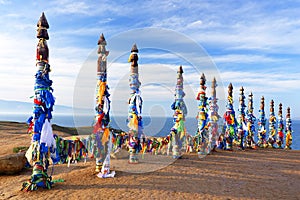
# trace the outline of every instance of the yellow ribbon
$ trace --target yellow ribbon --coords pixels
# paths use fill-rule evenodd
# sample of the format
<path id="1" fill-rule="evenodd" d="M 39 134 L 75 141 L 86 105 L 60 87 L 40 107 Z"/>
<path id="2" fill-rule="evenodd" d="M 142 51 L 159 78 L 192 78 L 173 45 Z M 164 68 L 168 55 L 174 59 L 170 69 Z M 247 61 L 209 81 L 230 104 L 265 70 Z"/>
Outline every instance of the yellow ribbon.
<path id="1" fill-rule="evenodd" d="M 104 92 L 106 88 L 106 82 L 99 81 L 98 83 L 99 87 L 98 94 L 98 104 L 100 104 L 102 100 L 104 93 Z"/>
<path id="2" fill-rule="evenodd" d="M 108 141 L 109 133 L 109 128 L 105 128 L 104 131 L 102 138 L 102 145 L 103 145 Z"/>

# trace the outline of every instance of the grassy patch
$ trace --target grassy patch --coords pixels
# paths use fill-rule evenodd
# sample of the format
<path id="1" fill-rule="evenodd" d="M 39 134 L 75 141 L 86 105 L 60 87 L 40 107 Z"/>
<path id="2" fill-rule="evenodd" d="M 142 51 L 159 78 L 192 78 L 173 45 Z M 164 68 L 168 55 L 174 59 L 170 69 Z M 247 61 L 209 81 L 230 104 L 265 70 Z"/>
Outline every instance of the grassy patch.
<path id="1" fill-rule="evenodd" d="M 26 150 L 30 147 L 26 147 L 23 146 L 19 147 L 14 147 L 13 149 L 13 153 L 17 153 L 21 151 L 28 151 Z"/>

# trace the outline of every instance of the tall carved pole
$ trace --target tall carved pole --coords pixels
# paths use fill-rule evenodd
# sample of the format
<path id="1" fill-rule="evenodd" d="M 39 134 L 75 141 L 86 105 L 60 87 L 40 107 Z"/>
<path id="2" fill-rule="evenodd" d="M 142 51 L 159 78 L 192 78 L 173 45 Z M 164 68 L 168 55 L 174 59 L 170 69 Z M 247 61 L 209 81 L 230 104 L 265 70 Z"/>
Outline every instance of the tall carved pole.
<path id="1" fill-rule="evenodd" d="M 253 96 L 252 91 L 249 95 L 248 100 L 248 109 L 246 113 L 247 129 L 246 146 L 249 148 L 255 148 L 254 133 L 255 135 L 255 127 L 254 123 L 256 120 L 256 118 L 253 113 L 254 108 L 253 107 Z"/>
<path id="2" fill-rule="evenodd" d="M 283 130 L 284 132 L 284 125 L 282 113 L 282 105 L 280 102 L 279 106 L 278 115 L 278 126 L 277 130 L 278 136 L 277 142 L 278 148 L 283 148 L 282 145 L 283 145 L 284 135 Z"/>
<path id="3" fill-rule="evenodd" d="M 232 150 L 233 146 L 233 140 L 236 136 L 236 123 L 235 112 L 233 106 L 233 94 L 232 96 L 233 91 L 233 87 L 231 83 L 230 83 L 228 87 L 228 101 L 226 107 L 226 111 L 224 115 L 224 117 L 226 124 L 225 136 L 226 140 L 226 145 L 225 149 L 228 150 Z"/>
<path id="4" fill-rule="evenodd" d="M 208 120 L 207 107 L 207 99 L 205 91 L 206 89 L 205 83 L 206 85 L 206 79 L 204 74 L 202 73 L 201 77 L 200 78 L 200 86 L 199 91 L 196 98 L 199 102 L 198 105 L 198 109 L 199 109 L 197 117 L 198 121 L 198 127 L 196 136 L 198 154 L 202 154 L 202 155 L 210 153 L 209 152 L 209 137 L 207 127 Z"/>
<path id="5" fill-rule="evenodd" d="M 26 154 L 27 159 L 33 166 L 33 172 L 31 176 L 31 179 L 24 183 L 22 190 L 26 191 L 35 190 L 39 187 L 47 188 L 50 189 L 52 184 L 51 179 L 47 172 L 49 164 L 50 154 L 54 163 L 58 161 L 55 155 L 55 141 L 53 137 L 52 128 L 50 121 L 52 118 L 52 112 L 55 100 L 52 94 L 53 90 L 52 87 L 52 81 L 49 77 L 50 68 L 49 61 L 49 54 L 47 42 L 49 38 L 47 30 L 49 25 L 43 12 L 37 24 L 37 38 L 39 39 L 36 52 L 36 63 L 37 71 L 35 75 L 34 96 L 34 107 L 33 116 L 28 119 L 29 127 L 28 131 L 32 136 L 32 140 L 31 145 Z"/>
<path id="6" fill-rule="evenodd" d="M 172 144 L 173 148 L 172 150 L 173 158 L 179 158 L 181 155 L 181 151 L 183 139 L 185 139 L 185 128 L 184 124 L 185 120 L 185 117 L 187 113 L 187 109 L 185 104 L 183 98 L 185 94 L 183 90 L 183 75 L 182 77 L 183 71 L 182 66 L 180 66 L 177 72 L 177 81 L 175 91 L 175 100 L 173 104 L 171 106 L 172 110 L 174 110 L 173 120 L 174 124 L 170 132 L 170 133 L 172 140 Z"/>
<path id="7" fill-rule="evenodd" d="M 237 122 L 238 136 L 237 145 L 238 143 L 238 148 L 242 149 L 246 148 L 244 146 L 245 131 L 246 131 L 245 127 L 246 119 L 245 109 L 246 107 L 245 103 L 244 88 L 242 87 L 240 88 L 239 99 L 239 107 L 238 109 L 239 113 Z"/>
<path id="8" fill-rule="evenodd" d="M 102 166 L 107 153 L 108 153 L 108 149 L 107 145 L 110 138 L 109 135 L 110 135 L 109 126 L 110 118 L 109 114 L 110 108 L 110 102 L 109 97 L 110 95 L 108 91 L 109 88 L 107 84 L 107 57 L 110 51 L 107 51 L 105 46 L 107 45 L 105 38 L 102 33 L 98 41 L 98 46 L 99 44 L 98 50 L 97 73 L 97 77 L 96 100 L 96 105 L 95 109 L 96 111 L 94 129 L 94 146 L 93 153 L 96 158 L 96 172 L 100 172 L 100 170 L 102 174 L 105 173 L 101 171 Z"/>
<path id="9" fill-rule="evenodd" d="M 258 121 L 258 140 L 257 144 L 259 147 L 263 147 L 263 148 L 267 147 L 266 134 L 266 122 L 265 113 L 264 106 L 265 108 L 264 96 L 261 97 L 261 98 L 259 114 L 260 114 Z"/>
<path id="10" fill-rule="evenodd" d="M 142 102 L 141 93 L 139 89 L 139 88 L 141 84 L 139 80 L 138 67 L 138 50 L 136 44 L 134 44 L 131 50 L 131 53 L 128 62 L 131 62 L 131 69 L 130 80 L 129 78 L 131 92 L 129 100 L 128 120 L 129 134 L 129 163 L 138 163 L 138 154 L 141 149 L 140 139 L 143 133 L 143 124 L 141 115 L 142 109 Z"/>
<path id="11" fill-rule="evenodd" d="M 286 121 L 286 131 L 285 129 L 286 137 L 286 142 L 285 149 L 291 149 L 292 141 L 292 123 L 290 113 L 290 107 L 287 108 Z"/>
<path id="12" fill-rule="evenodd" d="M 219 108 L 217 104 L 218 99 L 217 99 L 216 95 L 216 91 L 217 83 L 215 78 L 214 77 L 212 82 L 211 89 L 211 96 L 209 99 L 209 110 L 210 108 L 209 117 L 209 134 L 210 140 L 209 138 L 210 144 L 210 150 L 215 151 L 216 146 L 217 148 L 218 132 L 218 121 L 220 117 L 218 113 L 218 110 Z"/>
<path id="13" fill-rule="evenodd" d="M 276 130 L 276 118 L 274 112 L 274 102 L 275 101 L 271 100 L 270 104 L 270 108 L 269 125 L 269 136 L 268 143 L 271 147 L 275 148 L 275 146 L 274 146 L 276 142 L 277 135 Z"/>

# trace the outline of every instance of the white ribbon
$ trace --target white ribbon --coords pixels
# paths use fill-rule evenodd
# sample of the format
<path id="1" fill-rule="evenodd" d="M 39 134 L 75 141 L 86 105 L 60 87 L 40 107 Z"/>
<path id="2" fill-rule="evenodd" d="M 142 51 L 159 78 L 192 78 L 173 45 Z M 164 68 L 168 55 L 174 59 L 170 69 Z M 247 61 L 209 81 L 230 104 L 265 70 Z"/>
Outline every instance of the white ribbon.
<path id="1" fill-rule="evenodd" d="M 139 114 L 141 114 L 142 104 L 142 98 L 140 96 L 140 91 L 139 91 L 133 95 L 130 99 L 130 104 L 133 104 L 135 101 L 136 108 Z"/>
<path id="2" fill-rule="evenodd" d="M 110 155 L 112 147 L 112 135 L 110 132 L 108 147 L 107 154 L 102 166 L 101 172 L 97 175 L 100 178 L 113 178 L 115 175 L 115 171 L 110 171 Z"/>
<path id="3" fill-rule="evenodd" d="M 103 111 L 106 115 L 107 114 L 109 110 L 109 101 L 107 97 L 105 96 L 104 100 Z"/>
<path id="4" fill-rule="evenodd" d="M 242 121 L 243 129 L 244 130 L 248 130 L 248 129 L 245 123 L 243 122 Z"/>
<path id="5" fill-rule="evenodd" d="M 42 128 L 41 133 L 40 143 L 45 143 L 47 147 L 51 148 L 49 147 L 53 146 L 55 149 L 56 147 L 56 145 L 55 140 L 53 136 L 52 126 L 51 125 L 48 119 L 46 119 L 44 123 Z"/>

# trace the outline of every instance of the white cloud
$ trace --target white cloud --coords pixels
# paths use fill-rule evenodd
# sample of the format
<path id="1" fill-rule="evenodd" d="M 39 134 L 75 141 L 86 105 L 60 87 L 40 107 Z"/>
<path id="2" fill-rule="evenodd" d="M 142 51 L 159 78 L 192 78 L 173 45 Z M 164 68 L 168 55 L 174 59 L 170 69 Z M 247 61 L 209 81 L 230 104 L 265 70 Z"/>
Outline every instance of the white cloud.
<path id="1" fill-rule="evenodd" d="M 80 1 L 81 2 L 75 1 L 77 2 L 66 0 L 61 0 L 53 2 L 53 6 L 54 5 L 56 6 L 51 7 L 51 11 L 55 13 L 62 14 L 85 14 L 85 15 L 89 14 L 89 10 L 92 8 L 84 2 Z"/>
<path id="2" fill-rule="evenodd" d="M 187 25 L 187 28 L 198 28 L 202 26 L 203 25 L 203 21 L 199 20 L 197 20 Z"/>
<path id="3" fill-rule="evenodd" d="M 254 95 L 261 96 L 266 96 L 269 98 L 273 98 L 279 101 L 289 101 L 292 105 L 296 104 L 296 99 L 300 98 L 298 93 L 300 82 L 300 78 L 299 80 L 300 73 L 295 73 L 291 76 L 289 72 L 277 74 L 278 73 L 266 72 L 254 73 L 242 71 L 222 71 L 221 74 L 222 79 L 227 81 L 224 90 L 228 91 L 227 90 L 227 86 L 230 81 L 233 84 L 236 98 L 238 95 L 239 87 L 244 86 L 245 90 L 249 92 L 252 91 Z M 295 96 L 295 99 L 287 99 L 289 95 Z"/>
<path id="4" fill-rule="evenodd" d="M 10 4 L 11 3 L 10 0 L 0 0 L 0 4 L 5 5 L 6 4 Z"/>
<path id="5" fill-rule="evenodd" d="M 240 54 L 231 54 L 227 55 L 222 55 L 218 56 L 216 55 L 212 55 L 212 58 L 214 62 L 219 63 L 256 63 L 275 62 L 279 62 L 286 61 L 286 59 L 274 58 L 276 57 L 270 57 L 262 55 L 241 54 Z"/>
<path id="6" fill-rule="evenodd" d="M 125 10 L 123 5 L 119 3 L 121 2 L 108 1 L 102 0 L 104 1 L 93 1 L 85 2 L 87 1 L 61 0 L 57 0 L 50 3 L 49 4 L 49 9 L 48 7 L 49 12 L 51 12 L 58 15 L 66 15 L 71 14 L 87 16 L 91 17 L 96 16 L 114 15 L 122 16 L 127 15 L 131 12 L 133 8 L 129 7 L 128 6 Z"/>
<path id="7" fill-rule="evenodd" d="M 270 5 L 267 3 L 256 3 L 250 2 L 237 4 L 233 4 L 221 2 L 216 3 L 204 2 L 188 2 L 180 5 L 176 10 L 170 13 L 167 17 L 154 19 L 152 25 L 155 27 L 161 27 L 168 28 L 185 33 L 203 44 L 217 46 L 233 50 L 238 50 L 242 49 L 249 50 L 258 50 L 272 52 L 299 53 L 300 49 L 295 41 L 299 41 L 299 19 L 295 17 L 295 7 L 289 6 L 284 9 L 269 9 Z M 189 9 L 189 15 L 178 16 L 178 11 L 185 12 L 185 9 Z M 156 12 L 153 10 L 150 12 Z"/>
<path id="8" fill-rule="evenodd" d="M 153 59 L 178 59 L 178 56 L 171 53 L 148 53 L 150 54 L 145 54 L 140 56 L 140 60 L 141 59 L 145 58 L 150 59 L 148 58 Z"/>

